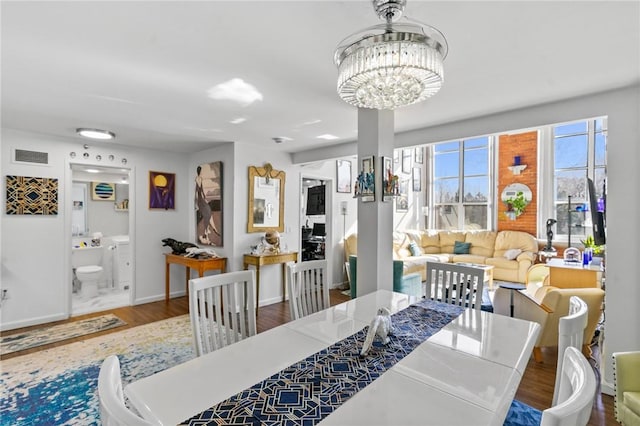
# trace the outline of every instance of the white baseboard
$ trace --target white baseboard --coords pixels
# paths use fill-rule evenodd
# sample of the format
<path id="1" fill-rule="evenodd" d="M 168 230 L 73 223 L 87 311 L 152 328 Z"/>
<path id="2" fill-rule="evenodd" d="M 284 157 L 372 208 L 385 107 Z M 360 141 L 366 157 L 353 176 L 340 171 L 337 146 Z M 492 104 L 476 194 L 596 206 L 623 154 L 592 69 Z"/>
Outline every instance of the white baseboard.
<path id="1" fill-rule="evenodd" d="M 59 313 L 57 314 L 49 315 L 41 317 L 26 319 L 28 320 L 22 320 L 10 322 L 3 322 L 0 325 L 0 330 L 5 331 L 25 327 L 47 323 L 57 321 L 64 320 L 70 318 L 64 313 Z"/>
<path id="2" fill-rule="evenodd" d="M 133 304 L 138 305 L 165 300 L 165 293 L 157 295 L 151 296 L 143 298 L 139 298 L 134 300 Z M 186 296 L 186 291 L 178 291 L 170 293 L 170 298 Z"/>

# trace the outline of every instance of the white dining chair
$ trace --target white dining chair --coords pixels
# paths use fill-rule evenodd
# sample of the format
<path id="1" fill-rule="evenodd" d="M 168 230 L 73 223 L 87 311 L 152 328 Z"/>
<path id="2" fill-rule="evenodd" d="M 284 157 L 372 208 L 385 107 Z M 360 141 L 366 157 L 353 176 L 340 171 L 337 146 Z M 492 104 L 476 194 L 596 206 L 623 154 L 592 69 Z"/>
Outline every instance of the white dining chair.
<path id="1" fill-rule="evenodd" d="M 581 351 L 583 340 L 584 330 L 587 324 L 588 318 L 588 307 L 585 301 L 576 296 L 571 296 L 569 303 L 569 311 L 567 315 L 559 319 L 558 357 L 557 361 L 556 376 L 552 406 L 556 405 L 558 400 L 559 384 L 562 376 L 557 373 L 562 371 L 562 366 L 564 358 L 563 355 L 567 347 L 574 347 Z"/>
<path id="2" fill-rule="evenodd" d="M 591 415 L 592 408 L 597 388 L 597 380 L 593 368 L 580 349 L 571 346 L 566 348 L 563 358 L 562 369 L 559 373 L 560 377 L 557 392 L 558 396 L 557 404 L 542 412 L 541 426 L 583 426 L 587 424 Z"/>
<path id="3" fill-rule="evenodd" d="M 100 408 L 100 418 L 103 426 L 147 426 L 156 424 L 140 418 L 125 405 L 119 360 L 117 356 L 111 355 L 104 360 L 99 371 L 98 384 L 98 392 Z"/>
<path id="4" fill-rule="evenodd" d="M 461 306 L 467 306 L 477 310 L 481 310 L 484 279 L 485 271 L 481 268 L 477 268 L 469 266 L 436 262 L 427 262 L 426 277 L 425 298 L 441 301 L 445 303 Z"/>
<path id="5" fill-rule="evenodd" d="M 330 307 L 327 271 L 327 260 L 316 260 L 303 262 L 287 264 L 289 303 L 291 317 L 292 321 Z"/>
<path id="6" fill-rule="evenodd" d="M 517 400 L 513 400 L 503 426 L 585 426 L 589 421 L 597 389 L 597 380 L 593 368 L 579 348 L 568 346 L 564 352 L 562 366 L 562 370 L 557 372 L 560 379 L 556 386 L 557 403 L 550 408 L 541 411 Z"/>
<path id="7" fill-rule="evenodd" d="M 190 316 L 197 357 L 256 334 L 255 275 L 254 270 L 248 270 L 218 274 L 189 280 L 190 294 Z"/>

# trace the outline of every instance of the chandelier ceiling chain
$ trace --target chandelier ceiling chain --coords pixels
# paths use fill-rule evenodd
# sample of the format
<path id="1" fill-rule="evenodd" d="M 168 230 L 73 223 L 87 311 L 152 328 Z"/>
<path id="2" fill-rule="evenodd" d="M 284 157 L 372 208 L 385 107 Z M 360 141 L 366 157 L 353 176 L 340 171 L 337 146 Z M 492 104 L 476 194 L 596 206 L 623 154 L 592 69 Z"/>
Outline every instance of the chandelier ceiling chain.
<path id="1" fill-rule="evenodd" d="M 374 26 L 361 31 L 343 40 L 335 52 L 334 60 L 339 70 L 337 89 L 339 96 L 348 103 L 358 107 L 380 109 L 392 109 L 420 102 L 437 93 L 444 82 L 443 61 L 449 49 L 445 37 L 435 28 L 405 18 L 400 22 L 407 0 L 372 0 L 373 6 L 378 16 L 385 24 Z"/>

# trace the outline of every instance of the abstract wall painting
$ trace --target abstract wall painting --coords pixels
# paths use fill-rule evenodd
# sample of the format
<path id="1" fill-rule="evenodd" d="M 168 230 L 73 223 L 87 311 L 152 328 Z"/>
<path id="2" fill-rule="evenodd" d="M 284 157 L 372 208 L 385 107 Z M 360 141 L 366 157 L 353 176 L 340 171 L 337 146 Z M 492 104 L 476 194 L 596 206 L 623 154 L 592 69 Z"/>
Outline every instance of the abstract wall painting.
<path id="1" fill-rule="evenodd" d="M 221 247 L 223 243 L 223 164 L 221 161 L 202 164 L 197 167 L 195 183 L 196 230 L 197 240 L 199 244 L 216 246 Z"/>
<path id="2" fill-rule="evenodd" d="M 116 197 L 115 190 L 115 183 L 99 182 L 91 182 L 91 192 L 92 200 L 99 201 L 115 201 Z"/>
<path id="3" fill-rule="evenodd" d="M 9 215 L 58 215 L 58 179 L 53 178 L 31 177 L 16 176 L 6 175 L 6 213 Z"/>
<path id="4" fill-rule="evenodd" d="M 149 171 L 149 209 L 154 209 L 175 210 L 175 180 L 176 178 L 174 173 L 169 173 L 153 171 Z"/>

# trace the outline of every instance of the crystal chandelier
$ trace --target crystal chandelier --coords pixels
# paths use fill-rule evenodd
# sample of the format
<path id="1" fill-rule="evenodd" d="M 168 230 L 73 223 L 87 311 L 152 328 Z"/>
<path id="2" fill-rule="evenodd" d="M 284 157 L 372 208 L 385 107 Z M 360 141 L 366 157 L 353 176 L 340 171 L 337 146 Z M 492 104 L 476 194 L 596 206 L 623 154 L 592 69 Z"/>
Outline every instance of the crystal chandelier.
<path id="1" fill-rule="evenodd" d="M 392 110 L 396 108 L 420 102 L 440 91 L 444 79 L 443 60 L 447 54 L 448 47 L 445 37 L 437 29 L 404 17 L 402 22 L 398 22 L 406 4 L 406 0 L 372 0 L 377 16 L 387 22 L 363 30 L 344 39 L 336 50 L 334 59 L 339 71 L 337 92 L 344 101 L 357 107 Z"/>

